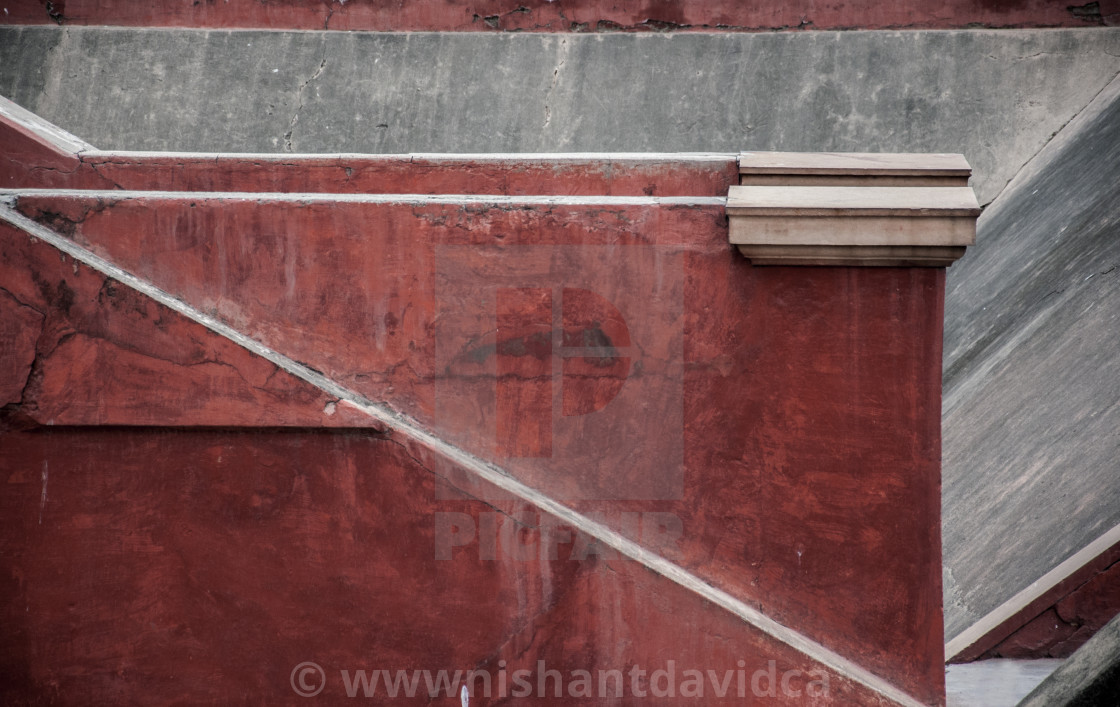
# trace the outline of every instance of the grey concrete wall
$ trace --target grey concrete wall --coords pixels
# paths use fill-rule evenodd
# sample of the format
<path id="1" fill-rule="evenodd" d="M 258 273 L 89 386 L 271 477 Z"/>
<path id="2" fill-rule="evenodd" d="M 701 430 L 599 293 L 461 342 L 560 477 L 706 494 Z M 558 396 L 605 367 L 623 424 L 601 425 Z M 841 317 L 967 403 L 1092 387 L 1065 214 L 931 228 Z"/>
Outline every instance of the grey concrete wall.
<path id="1" fill-rule="evenodd" d="M 974 187 L 987 203 L 1025 163 L 1120 70 L 1120 29 L 639 35 L 399 34 L 36 27 L 0 27 L 0 93 L 103 149 L 285 152 L 478 152 L 798 150 L 963 152 L 975 167 Z"/>
<path id="2" fill-rule="evenodd" d="M 946 634 L 955 636 L 1120 522 L 1120 77 L 1016 178 L 980 219 L 976 246 L 949 270 L 946 311 L 943 429 L 943 525 Z"/>

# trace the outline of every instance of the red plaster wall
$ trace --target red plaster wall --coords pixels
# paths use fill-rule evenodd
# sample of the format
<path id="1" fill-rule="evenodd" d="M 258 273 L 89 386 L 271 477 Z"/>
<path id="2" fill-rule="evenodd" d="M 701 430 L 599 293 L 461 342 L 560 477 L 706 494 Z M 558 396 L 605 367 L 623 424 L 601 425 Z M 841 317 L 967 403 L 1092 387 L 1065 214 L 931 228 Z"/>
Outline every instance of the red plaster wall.
<path id="1" fill-rule="evenodd" d="M 400 31 L 521 31 L 566 32 L 625 31 L 765 31 L 871 29 L 937 29 L 983 27 L 1080 27 L 1120 22 L 1120 6 L 1113 0 L 1075 5 L 1047 0 L 951 0 L 894 2 L 815 0 L 803 3 L 718 0 L 713 2 L 648 0 L 621 3 L 616 0 L 408 0 L 396 4 L 366 0 L 303 2 L 296 0 L 232 0 L 228 2 L 142 3 L 122 0 L 16 0 L 9 2 L 5 22 L 143 26 Z"/>
<path id="2" fill-rule="evenodd" d="M 753 268 L 726 245 L 726 225 L 721 206 L 584 206 L 321 202 L 303 203 L 281 199 L 117 198 L 102 196 L 20 196 L 19 209 L 157 286 L 376 401 L 384 401 L 469 450 L 501 464 L 523 480 L 586 511 L 655 510 L 679 517 L 684 534 L 665 554 L 705 579 L 763 607 L 765 612 L 930 700 L 939 694 L 942 682 L 938 516 L 940 327 L 943 272 L 937 269 Z M 676 382 L 683 416 L 681 488 L 642 503 L 618 493 L 617 470 L 656 465 L 659 450 L 633 414 L 603 428 L 575 428 L 552 443 L 557 449 L 586 446 L 598 457 L 618 447 L 618 439 L 641 439 L 622 467 L 558 466 L 496 455 L 492 433 L 478 422 L 494 415 L 474 383 L 496 384 L 477 370 L 440 368 L 437 345 L 471 340 L 480 330 L 439 330 L 439 321 L 454 313 L 436 297 L 442 247 L 469 246 L 463 267 L 483 273 L 514 268 L 527 247 L 616 249 L 614 258 L 636 262 L 637 248 L 652 248 L 679 267 L 681 312 L 643 346 L 668 346 L 662 335 L 678 338 L 679 378 L 665 372 L 653 399 L 666 399 Z M 659 260 L 636 264 L 634 297 L 600 279 L 609 297 L 638 321 Z M 607 500 L 577 498 L 587 488 L 600 489 Z M 467 310 L 483 290 L 451 303 Z"/>
<path id="3" fill-rule="evenodd" d="M 90 168 L 82 168 L 80 157 L 51 143 L 32 128 L 4 115 L 0 115 L 0 187 L 9 188 L 62 187 L 71 184 L 76 187 L 90 182 L 81 182 L 82 176 Z M 100 188 L 110 187 L 101 180 L 95 180 Z"/>
<path id="4" fill-rule="evenodd" d="M 944 275 L 941 269 L 755 268 L 729 248 L 722 205 L 693 200 L 567 203 L 543 198 L 452 200 L 129 194 L 17 194 L 19 211 L 191 305 L 370 399 L 410 415 L 421 425 L 609 526 L 932 705 L 943 701 L 939 518 L 940 340 Z M 313 659 L 329 671 L 328 697 L 343 697 L 338 670 L 533 666 L 538 658 L 561 670 L 676 664 L 723 670 L 818 666 L 676 584 L 574 537 L 554 543 L 552 557 L 532 551 L 533 530 L 560 525 L 419 443 L 383 427 L 226 340 L 14 229 L 0 227 L 0 332 L 6 333 L 0 423 L 0 609 L 4 614 L 0 659 L 6 701 L 293 701 L 288 673 L 299 662 Z M 607 169 L 590 159 L 576 167 L 504 165 L 490 188 L 526 189 L 554 169 L 553 194 L 602 186 L 708 195 L 735 176 L 726 162 L 665 161 L 663 175 L 643 164 Z M 338 162 L 309 162 L 325 171 L 223 158 L 209 177 L 170 158 L 140 158 L 113 176 L 133 185 L 236 183 L 248 188 L 293 179 L 320 193 L 337 187 Z M 517 559 L 478 540 L 447 548 L 436 531 L 440 513 L 512 529 L 531 551 Z M 92 178 L 84 169 L 42 170 L 29 158 L 7 163 L 18 184 Z M 834 673 L 828 704 L 877 704 L 878 699 Z M 424 163 L 421 184 L 470 184 L 477 162 L 467 161 L 446 176 Z M 552 419 L 544 426 L 543 386 L 556 384 Z"/>
<path id="5" fill-rule="evenodd" d="M 737 670 L 744 669 L 748 687 L 755 670 L 823 670 L 673 583 L 631 562 L 597 558 L 571 562 L 566 545 L 557 559 L 483 562 L 465 549 L 444 560 L 433 560 L 433 513 L 452 510 L 472 515 L 527 510 L 514 502 L 436 501 L 438 478 L 404 446 L 359 432 L 287 432 L 81 428 L 5 433 L 1 453 L 0 602 L 4 639 L 0 646 L 0 693 L 5 703 L 176 704 L 190 703 L 329 704 L 347 701 L 341 670 L 489 670 L 494 699 L 473 698 L 471 705 L 507 705 L 525 702 L 497 697 L 501 660 L 509 673 L 540 660 L 557 671 L 643 668 L 650 672 L 668 665 L 733 674 L 729 699 L 716 699 L 710 690 L 696 704 L 745 704 L 736 694 Z M 290 683 L 292 668 L 310 660 L 327 670 L 327 685 L 316 701 L 296 696 Z M 885 705 L 874 695 L 832 673 L 828 685 L 832 704 Z M 681 699 L 629 699 L 614 704 L 682 704 Z M 804 698 L 779 696 L 766 703 L 804 704 Z M 442 697 L 431 704 L 459 705 L 458 698 Z M 540 704 L 567 704 L 572 700 L 545 700 Z"/>
<path id="6" fill-rule="evenodd" d="M 75 261 L 43 242 L 34 242 L 8 224 L 0 222 L 0 331 L 4 331 L 4 376 L 0 406 L 17 405 L 19 417 L 41 425 L 76 425 L 302 427 L 336 426 L 378 428 L 371 420 L 254 354 L 147 297 Z"/>
<path id="7" fill-rule="evenodd" d="M 59 164 L 49 169 L 45 149 L 18 149 L 18 138 L 0 118 L 0 151 L 0 181 L 5 188 L 108 189 L 185 191 L 368 194 L 453 194 L 661 196 L 726 196 L 728 186 L 738 183 L 738 167 L 734 154 L 698 161 L 668 156 L 664 158 L 512 157 L 496 159 L 447 156 L 310 156 L 162 155 L 158 153 L 89 153 L 58 157 Z"/>

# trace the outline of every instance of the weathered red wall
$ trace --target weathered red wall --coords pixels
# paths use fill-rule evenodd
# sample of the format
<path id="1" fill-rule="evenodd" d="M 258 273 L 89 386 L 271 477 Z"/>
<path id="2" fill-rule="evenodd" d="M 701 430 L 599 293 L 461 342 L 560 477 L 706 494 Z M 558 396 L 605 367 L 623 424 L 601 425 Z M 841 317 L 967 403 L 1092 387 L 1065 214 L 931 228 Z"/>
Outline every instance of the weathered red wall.
<path id="1" fill-rule="evenodd" d="M 262 358 L 143 295 L 66 256 L 44 242 L 35 242 L 5 222 L 0 227 L 0 327 L 4 347 L 0 367 L 0 406 L 16 406 L 10 413 L 41 425 L 78 425 L 304 427 L 333 426 L 377 428 L 371 420 Z"/>
<path id="2" fill-rule="evenodd" d="M 559 32 L 634 31 L 752 31 L 874 29 L 934 29 L 980 27 L 1078 27 L 1120 22 L 1120 6 L 1113 0 L 1075 5 L 1047 0 L 952 0 L 891 2 L 816 0 L 802 3 L 717 0 L 711 2 L 648 0 L 621 3 L 616 0 L 439 0 L 390 3 L 361 0 L 323 2 L 233 0 L 229 2 L 141 3 L 125 0 L 15 0 L 9 3 L 5 22 L 148 26 L 405 31 L 530 31 Z"/>
<path id="3" fill-rule="evenodd" d="M 553 670 L 661 669 L 671 660 L 682 670 L 745 671 L 747 687 L 755 670 L 820 669 L 795 652 L 746 629 L 741 621 L 633 562 L 596 558 L 571 562 L 564 544 L 557 559 L 483 562 L 465 548 L 446 560 L 433 560 L 433 513 L 453 511 L 481 515 L 534 510 L 514 502 L 436 501 L 438 477 L 398 444 L 360 433 L 64 428 L 5 434 L 0 456 L 3 473 L 0 593 L 4 640 L 0 647 L 0 692 L 6 703 L 171 704 L 179 703 L 328 704 L 347 700 L 339 670 L 489 670 L 495 695 L 501 660 L 509 673 L 542 660 Z M 292 668 L 310 660 L 327 670 L 328 681 L 317 702 L 296 696 L 289 682 Z M 883 705 L 874 695 L 832 673 L 828 688 L 834 704 Z M 696 704 L 744 704 L 743 698 L 715 699 L 710 688 Z M 681 699 L 629 699 L 621 704 L 682 704 Z M 519 704 L 517 699 L 475 699 L 470 704 Z M 774 704 L 802 704 L 805 700 L 778 696 Z M 460 704 L 446 696 L 433 704 Z M 567 704 L 573 700 L 545 700 L 541 704 Z"/>
<path id="4" fill-rule="evenodd" d="M 83 168 L 81 158 L 72 152 L 48 141 L 33 128 L 6 115 L 0 115 L 0 187 L 11 188 L 61 187 L 68 184 L 78 188 L 85 184 L 96 185 L 102 188 L 110 187 L 109 183 L 99 179 L 90 180 L 86 175 L 92 168 Z"/>
<path id="5" fill-rule="evenodd" d="M 728 186 L 738 183 L 738 168 L 734 155 L 717 156 L 700 161 L 671 156 L 658 159 L 635 157 L 520 157 L 512 154 L 501 158 L 442 156 L 316 156 L 310 155 L 280 156 L 192 155 L 92 152 L 76 156 L 56 153 L 39 145 L 24 146 L 22 135 L 0 121 L 0 186 L 7 188 L 105 189 L 189 191 L 366 194 L 453 194 L 659 196 L 726 196 Z"/>
<path id="6" fill-rule="evenodd" d="M 734 176 L 726 161 L 689 162 L 663 162 L 671 191 L 702 196 L 668 199 L 502 198 L 66 193 L 13 194 L 17 210 L 187 303 L 358 393 L 414 417 L 421 425 L 600 521 L 930 704 L 943 701 L 939 520 L 940 340 L 944 273 L 941 269 L 753 267 L 729 247 L 723 205 L 706 197 Z M 477 528 L 515 516 L 527 532 L 556 523 L 416 441 L 376 423 L 206 329 L 11 227 L 0 228 L 0 331 L 6 332 L 0 461 L 5 630 L 1 659 L 10 700 L 176 701 L 287 699 L 292 666 L 313 659 L 332 672 L 331 695 L 342 696 L 337 670 L 535 665 L 538 658 L 563 671 L 676 663 L 710 669 L 815 664 L 638 564 L 590 553 L 586 539 L 559 543 L 557 560 L 515 559 L 469 542 L 441 561 L 438 513 L 464 514 Z M 212 177 L 164 158 L 139 158 L 113 176 L 135 188 L 173 183 L 259 185 L 303 179 L 311 192 L 337 188 L 288 165 L 245 165 L 226 157 Z M 605 169 L 559 167 L 552 192 L 585 194 L 601 187 L 665 193 L 650 165 Z M 549 163 L 522 170 L 464 161 L 447 178 L 425 163 L 427 184 L 470 184 L 473 174 L 514 191 L 541 182 Z M 875 704 L 877 697 L 833 674 L 833 702 Z M 24 163 L 17 184 L 74 177 Z M 556 415 L 544 424 L 543 388 L 559 383 Z M 645 527 L 645 518 L 679 523 L 668 536 Z M 310 161 L 337 176 L 340 163 Z"/>
<path id="7" fill-rule="evenodd" d="M 478 249 L 472 268 L 509 267 L 527 245 L 578 248 L 647 246 L 675 255 L 681 268 L 684 310 L 673 334 L 683 341 L 683 488 L 679 496 L 649 503 L 574 501 L 584 511 L 636 509 L 674 513 L 685 531 L 678 545 L 667 549 L 670 558 L 733 594 L 759 602 L 766 613 L 929 698 L 938 692 L 942 680 L 938 524 L 940 322 L 943 272 L 936 269 L 753 268 L 726 246 L 726 227 L 721 206 L 464 205 L 437 203 L 294 202 L 278 198 L 115 197 L 104 195 L 20 196 L 18 208 L 144 279 L 374 400 L 384 401 L 479 455 L 493 457 L 492 439 L 475 422 L 491 414 L 477 396 L 438 399 L 437 386 L 461 374 L 437 369 L 437 317 L 448 317 L 435 300 L 441 247 L 466 245 Z M 559 496 L 600 483 L 601 469 L 574 468 L 558 479 L 554 468 L 499 459 L 522 480 Z M 584 431 L 579 444 L 612 448 L 618 428 Z M 613 299 L 640 313 L 642 294 L 630 301 L 604 282 Z M 472 332 L 443 332 L 443 342 L 471 338 Z M 639 270 L 636 283 L 659 274 Z"/>

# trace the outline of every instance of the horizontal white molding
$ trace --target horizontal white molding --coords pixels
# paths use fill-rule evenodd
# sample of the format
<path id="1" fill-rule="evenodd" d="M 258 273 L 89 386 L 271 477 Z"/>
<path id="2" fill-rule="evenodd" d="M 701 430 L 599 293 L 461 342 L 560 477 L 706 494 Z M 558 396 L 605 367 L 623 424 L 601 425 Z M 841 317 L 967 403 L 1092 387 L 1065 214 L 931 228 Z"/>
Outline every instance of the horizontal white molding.
<path id="1" fill-rule="evenodd" d="M 209 200 L 258 202 L 400 204 L 415 205 L 436 204 L 459 205 L 486 205 L 505 206 L 509 205 L 576 206 L 659 206 L 684 205 L 725 206 L 726 197 L 682 196 L 649 197 L 645 196 L 613 196 L 545 195 L 515 196 L 500 195 L 360 194 L 261 192 L 238 192 L 174 191 L 17 189 L 13 190 L 0 190 L 0 198 L 9 200 L 30 197 L 84 198 L 108 200 L 151 199 L 196 201 Z"/>
<path id="2" fill-rule="evenodd" d="M 738 156 L 734 153 L 668 153 L 624 152 L 610 153 L 588 152 L 554 153 L 305 153 L 179 152 L 141 151 L 103 151 L 89 148 L 83 155 L 100 159 L 162 159 L 252 161 L 281 163 L 333 160 L 456 162 L 496 162 L 587 163 L 612 162 L 655 163 L 661 162 L 702 163 L 735 161 Z"/>

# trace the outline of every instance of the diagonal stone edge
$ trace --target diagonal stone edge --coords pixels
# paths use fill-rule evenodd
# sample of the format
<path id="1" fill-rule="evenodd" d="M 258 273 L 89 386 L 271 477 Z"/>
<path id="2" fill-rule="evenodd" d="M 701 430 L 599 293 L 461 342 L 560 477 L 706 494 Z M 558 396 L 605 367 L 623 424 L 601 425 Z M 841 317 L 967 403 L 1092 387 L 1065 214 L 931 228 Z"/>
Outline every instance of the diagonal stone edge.
<path id="1" fill-rule="evenodd" d="M 43 144 L 63 153 L 76 157 L 80 153 L 97 150 L 94 146 L 54 124 L 0 95 L 0 118 L 5 118 L 21 128 L 31 134 Z"/>

